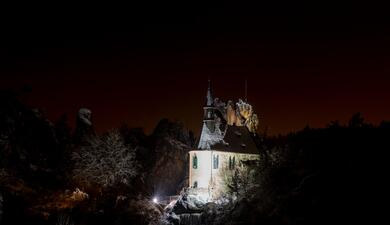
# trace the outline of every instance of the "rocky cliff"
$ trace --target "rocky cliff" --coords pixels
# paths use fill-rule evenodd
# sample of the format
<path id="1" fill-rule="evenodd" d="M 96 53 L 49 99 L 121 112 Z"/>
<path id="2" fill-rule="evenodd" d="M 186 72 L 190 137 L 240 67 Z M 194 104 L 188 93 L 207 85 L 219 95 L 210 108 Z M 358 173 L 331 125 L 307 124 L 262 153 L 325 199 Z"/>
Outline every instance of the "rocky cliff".
<path id="1" fill-rule="evenodd" d="M 183 124 L 176 122 L 172 122 L 166 119 L 160 121 L 151 137 L 154 144 L 153 157 L 154 159 L 149 173 L 148 182 L 152 187 L 154 194 L 165 196 L 166 195 L 177 195 L 183 187 L 187 186 L 188 174 L 188 154 L 195 141 L 192 133 L 186 129 L 185 129 Z"/>

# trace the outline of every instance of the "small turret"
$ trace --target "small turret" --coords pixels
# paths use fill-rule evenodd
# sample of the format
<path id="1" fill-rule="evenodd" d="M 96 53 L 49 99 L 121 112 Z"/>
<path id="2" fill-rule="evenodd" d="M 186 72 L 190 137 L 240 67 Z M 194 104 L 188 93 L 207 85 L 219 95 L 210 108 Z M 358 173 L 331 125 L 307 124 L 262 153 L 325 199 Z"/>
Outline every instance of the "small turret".
<path id="1" fill-rule="evenodd" d="M 204 111 L 204 116 L 203 121 L 210 131 L 213 132 L 215 131 L 215 113 L 214 100 L 212 96 L 211 82 L 212 81 L 208 80 L 208 87 L 206 99 L 206 106 L 203 107 Z"/>

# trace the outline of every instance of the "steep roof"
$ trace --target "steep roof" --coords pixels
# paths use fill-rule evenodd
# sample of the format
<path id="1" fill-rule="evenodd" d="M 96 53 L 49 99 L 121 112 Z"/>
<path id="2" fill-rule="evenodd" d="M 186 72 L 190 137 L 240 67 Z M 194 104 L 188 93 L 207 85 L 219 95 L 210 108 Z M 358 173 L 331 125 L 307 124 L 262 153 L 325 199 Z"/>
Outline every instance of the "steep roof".
<path id="1" fill-rule="evenodd" d="M 240 153 L 260 154 L 253 139 L 251 135 L 252 135 L 249 131 L 246 126 L 237 126 L 233 125 L 233 126 L 228 125 L 225 135 L 223 139 L 223 142 L 219 142 L 211 146 L 210 145 L 210 149 L 221 151 Z"/>

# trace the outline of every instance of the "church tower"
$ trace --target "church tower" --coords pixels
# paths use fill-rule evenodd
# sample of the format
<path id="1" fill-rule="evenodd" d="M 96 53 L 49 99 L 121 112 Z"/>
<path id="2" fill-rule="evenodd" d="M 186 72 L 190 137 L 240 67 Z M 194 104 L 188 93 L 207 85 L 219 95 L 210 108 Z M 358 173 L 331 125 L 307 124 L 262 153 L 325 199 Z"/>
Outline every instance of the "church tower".
<path id="1" fill-rule="evenodd" d="M 205 126 L 206 125 L 209 130 L 213 133 L 215 130 L 215 111 L 214 100 L 212 94 L 211 86 L 211 82 L 212 81 L 208 80 L 208 86 L 206 100 L 206 105 L 203 107 L 204 111 L 203 122 L 203 126 Z"/>

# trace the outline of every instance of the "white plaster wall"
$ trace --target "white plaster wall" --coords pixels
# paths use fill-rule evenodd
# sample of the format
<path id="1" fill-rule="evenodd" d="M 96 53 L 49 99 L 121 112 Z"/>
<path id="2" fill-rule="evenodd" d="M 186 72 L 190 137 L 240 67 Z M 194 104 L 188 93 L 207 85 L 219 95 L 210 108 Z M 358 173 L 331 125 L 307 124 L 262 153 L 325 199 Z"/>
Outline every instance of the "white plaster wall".
<path id="1" fill-rule="evenodd" d="M 214 190 L 220 190 L 223 186 L 223 173 L 222 175 L 223 168 L 228 168 L 229 162 L 229 157 L 235 157 L 235 167 L 240 166 L 240 160 L 259 159 L 260 156 L 256 154 L 242 154 L 229 152 L 225 152 L 210 150 L 194 150 L 190 151 L 189 176 L 189 186 L 193 187 L 195 180 L 198 184 L 198 188 L 208 188 L 210 187 Z M 217 169 L 213 169 L 213 155 L 219 155 L 219 165 Z M 193 169 L 193 156 L 196 155 L 198 159 L 198 165 L 197 169 Z"/>
<path id="2" fill-rule="evenodd" d="M 260 155 L 256 154 L 247 154 L 228 152 L 213 151 L 214 156 L 215 155 L 219 155 L 219 165 L 218 169 L 212 169 L 213 173 L 212 178 L 213 176 L 213 190 L 216 191 L 220 191 L 224 189 L 224 176 L 223 171 L 229 169 L 229 157 L 233 158 L 234 156 L 235 158 L 235 167 L 237 167 L 241 166 L 241 165 L 240 161 L 249 160 L 255 160 L 260 158 Z"/>
<path id="3" fill-rule="evenodd" d="M 193 150 L 195 151 L 190 151 L 190 160 L 189 167 L 190 171 L 189 176 L 190 174 L 189 186 L 191 187 L 193 186 L 195 181 L 198 183 L 198 188 L 208 188 L 210 183 L 211 175 L 211 151 L 205 150 Z M 198 165 L 197 169 L 193 169 L 193 159 L 194 155 L 196 155 L 198 160 Z"/>

